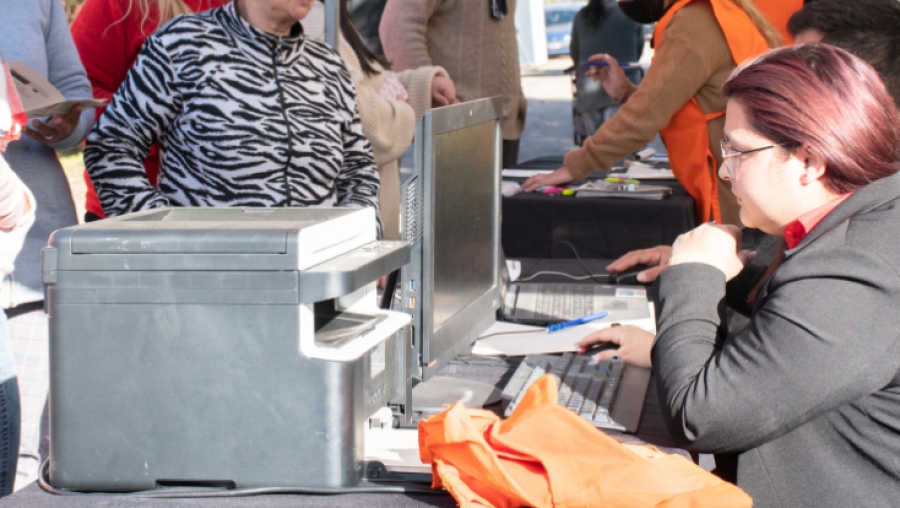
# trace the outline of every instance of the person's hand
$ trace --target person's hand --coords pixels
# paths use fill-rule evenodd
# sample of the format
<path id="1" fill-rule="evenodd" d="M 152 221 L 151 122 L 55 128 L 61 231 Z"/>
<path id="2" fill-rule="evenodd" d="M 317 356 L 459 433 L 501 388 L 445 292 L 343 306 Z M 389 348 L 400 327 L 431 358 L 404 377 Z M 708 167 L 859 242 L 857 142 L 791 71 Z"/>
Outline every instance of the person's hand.
<path id="1" fill-rule="evenodd" d="M 595 357 L 602 360 L 619 357 L 629 364 L 636 366 L 649 368 L 651 364 L 651 350 L 656 335 L 632 325 L 613 325 L 613 326 L 594 332 L 575 344 L 581 354 L 597 346 L 613 345 L 618 347 L 600 352 Z"/>
<path id="2" fill-rule="evenodd" d="M 432 82 L 432 96 L 434 102 L 442 106 L 460 103 L 460 101 L 456 96 L 456 90 L 453 82 L 449 77 L 441 76 L 435 76 Z"/>
<path id="3" fill-rule="evenodd" d="M 606 272 L 619 273 L 625 271 L 635 266 L 644 265 L 652 267 L 642 271 L 637 274 L 637 280 L 642 283 L 648 283 L 654 281 L 658 276 L 661 271 L 667 267 L 672 250 L 669 246 L 662 245 L 653 248 L 637 250 L 629 252 L 622 256 L 606 267 Z"/>
<path id="4" fill-rule="evenodd" d="M 549 186 L 554 186 L 566 184 L 576 180 L 567 166 L 562 166 L 553 172 L 548 174 L 538 174 L 527 179 L 521 186 L 522 191 L 527 192 L 532 192 L 542 187 Z"/>
<path id="5" fill-rule="evenodd" d="M 619 65 L 617 60 L 608 54 L 597 54 L 588 58 L 587 61 L 592 62 L 604 62 L 608 65 L 601 67 L 589 67 L 585 75 L 601 83 L 604 89 L 611 98 L 617 103 L 622 101 L 629 87 L 630 82 L 624 72 Z"/>
<path id="6" fill-rule="evenodd" d="M 70 136 L 77 126 L 79 122 L 82 109 L 80 105 L 75 105 L 68 113 L 61 115 L 55 115 L 47 124 L 38 120 L 33 121 L 24 129 L 24 133 L 33 139 L 49 145 L 59 142 Z"/>
<path id="7" fill-rule="evenodd" d="M 687 263 L 702 263 L 710 265 L 725 273 L 726 280 L 731 280 L 741 272 L 745 266 L 755 257 L 755 253 L 745 250 L 740 250 L 742 235 L 741 230 L 735 226 L 704 224 L 678 237 L 674 243 L 669 261 L 669 266 Z"/>

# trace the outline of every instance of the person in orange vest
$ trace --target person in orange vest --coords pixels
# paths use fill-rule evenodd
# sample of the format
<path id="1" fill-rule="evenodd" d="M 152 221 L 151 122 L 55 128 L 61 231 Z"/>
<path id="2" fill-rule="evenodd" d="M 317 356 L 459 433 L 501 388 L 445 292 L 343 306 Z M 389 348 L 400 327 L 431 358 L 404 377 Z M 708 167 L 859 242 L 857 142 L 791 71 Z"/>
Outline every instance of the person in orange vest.
<path id="1" fill-rule="evenodd" d="M 794 39 L 788 28 L 788 22 L 791 16 L 802 9 L 804 4 L 804 0 L 753 0 L 754 4 L 757 8 L 766 18 L 780 34 L 784 45 L 793 45 Z"/>
<path id="2" fill-rule="evenodd" d="M 619 0 L 619 6 L 626 15 L 640 23 L 657 23 L 654 35 L 656 55 L 653 63 L 639 87 L 628 81 L 615 59 L 603 54 L 593 56 L 589 60 L 606 62 L 607 68 L 594 67 L 594 73 L 614 100 L 623 104 L 622 108 L 579 148 L 568 153 L 563 166 L 552 173 L 529 178 L 521 187 L 526 191 L 533 191 L 543 186 L 558 185 L 584 178 L 593 170 L 607 170 L 624 157 L 644 147 L 659 131 L 665 143 L 675 176 L 696 201 L 697 222 L 710 221 L 739 225 L 738 206 L 728 187 L 715 176 L 721 160 L 719 143 L 723 135 L 725 101 L 720 89 L 736 65 L 782 43 L 778 32 L 756 8 L 751 0 Z"/>

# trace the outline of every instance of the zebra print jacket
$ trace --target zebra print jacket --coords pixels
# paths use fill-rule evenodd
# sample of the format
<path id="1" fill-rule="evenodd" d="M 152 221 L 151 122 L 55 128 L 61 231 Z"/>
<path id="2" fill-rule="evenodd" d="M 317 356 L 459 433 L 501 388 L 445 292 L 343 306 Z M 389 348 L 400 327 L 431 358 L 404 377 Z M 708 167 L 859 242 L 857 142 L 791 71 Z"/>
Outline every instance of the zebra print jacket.
<path id="1" fill-rule="evenodd" d="M 377 208 L 379 181 L 369 144 L 362 132 L 352 81 L 340 57 L 326 44 L 305 38 L 298 22 L 288 37 L 280 37 L 260 31 L 238 16 L 232 2 L 220 8 L 174 19 L 148 38 L 135 64 L 88 139 L 84 160 L 105 212 L 112 216 L 163 206 L 368 206 Z M 153 142 L 160 141 L 160 173 L 158 190 L 149 183 L 142 163 Z"/>

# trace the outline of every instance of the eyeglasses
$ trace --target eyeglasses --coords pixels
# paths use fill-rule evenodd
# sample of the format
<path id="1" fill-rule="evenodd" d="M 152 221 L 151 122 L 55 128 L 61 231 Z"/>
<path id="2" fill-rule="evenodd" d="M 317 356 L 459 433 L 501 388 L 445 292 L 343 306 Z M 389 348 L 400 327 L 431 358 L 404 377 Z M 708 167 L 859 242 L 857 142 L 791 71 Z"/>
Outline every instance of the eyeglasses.
<path id="1" fill-rule="evenodd" d="M 740 163 L 742 159 L 740 156 L 746 155 L 765 150 L 786 145 L 783 143 L 770 145 L 758 148 L 742 151 L 736 150 L 731 146 L 730 141 L 726 139 L 721 139 L 720 144 L 721 150 L 727 172 L 732 180 L 735 179 Z"/>

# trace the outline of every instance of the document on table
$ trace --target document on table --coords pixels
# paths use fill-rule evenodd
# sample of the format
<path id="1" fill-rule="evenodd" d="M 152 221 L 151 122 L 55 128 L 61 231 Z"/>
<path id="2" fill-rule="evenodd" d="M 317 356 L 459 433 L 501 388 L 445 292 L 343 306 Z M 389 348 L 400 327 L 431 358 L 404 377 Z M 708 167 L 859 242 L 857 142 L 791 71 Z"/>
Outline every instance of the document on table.
<path id="1" fill-rule="evenodd" d="M 367 426 L 365 430 L 365 445 L 364 456 L 367 461 L 378 460 L 390 471 L 398 473 L 419 473 L 424 474 L 431 473 L 431 466 L 421 462 L 419 454 L 418 429 L 392 428 L 371 428 Z"/>
<path id="2" fill-rule="evenodd" d="M 95 108 L 106 104 L 105 100 L 89 98 L 67 99 L 46 79 L 21 61 L 16 60 L 9 63 L 9 69 L 22 103 L 22 107 L 27 116 L 31 118 L 68 113 L 75 105 L 81 105 L 83 109 Z"/>
<path id="3" fill-rule="evenodd" d="M 497 322 L 491 326 L 473 346 L 472 354 L 486 356 L 504 355 L 509 356 L 524 356 L 530 354 L 544 354 L 576 351 L 575 343 L 591 333 L 609 327 L 615 322 L 637 326 L 652 333 L 656 334 L 655 314 L 652 302 L 648 302 L 651 317 L 642 319 L 618 321 L 603 319 L 585 324 L 566 328 L 560 331 L 548 334 L 545 327 L 541 327 L 507 322 Z"/>
<path id="4" fill-rule="evenodd" d="M 555 170 L 549 169 L 502 169 L 502 176 L 508 178 L 528 178 L 535 175 L 542 174 L 548 174 L 553 172 Z"/>
<path id="5" fill-rule="evenodd" d="M 675 177 L 671 169 L 659 169 L 651 165 L 638 162 L 630 162 L 627 166 L 626 172 L 622 174 L 616 174 L 617 177 L 636 179 L 640 180 L 661 179 L 674 179 Z"/>

